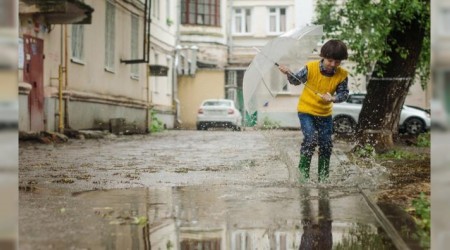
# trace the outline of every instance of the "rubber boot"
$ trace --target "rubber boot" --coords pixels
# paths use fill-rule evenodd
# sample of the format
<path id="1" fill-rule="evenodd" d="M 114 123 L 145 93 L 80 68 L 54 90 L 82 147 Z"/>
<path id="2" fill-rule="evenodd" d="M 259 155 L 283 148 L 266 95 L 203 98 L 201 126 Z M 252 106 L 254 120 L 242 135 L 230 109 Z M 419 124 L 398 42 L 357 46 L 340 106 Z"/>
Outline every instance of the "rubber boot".
<path id="1" fill-rule="evenodd" d="M 319 182 L 322 182 L 328 179 L 329 175 L 329 172 L 330 158 L 321 156 L 319 156 L 318 163 L 318 178 Z"/>
<path id="2" fill-rule="evenodd" d="M 302 155 L 300 156 L 299 167 L 298 165 L 301 175 L 302 179 L 305 180 L 309 179 L 310 165 L 311 161 L 311 157 L 306 156 Z"/>

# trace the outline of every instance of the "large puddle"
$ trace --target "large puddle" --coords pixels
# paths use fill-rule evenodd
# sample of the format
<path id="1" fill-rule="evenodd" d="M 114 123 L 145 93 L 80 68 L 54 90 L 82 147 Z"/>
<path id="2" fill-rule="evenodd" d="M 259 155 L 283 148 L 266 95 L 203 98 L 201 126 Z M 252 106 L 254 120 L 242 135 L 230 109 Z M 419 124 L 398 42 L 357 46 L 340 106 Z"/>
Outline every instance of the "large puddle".
<path id="1" fill-rule="evenodd" d="M 57 249 L 211 249 L 237 250 L 243 249 L 396 249 L 383 231 L 362 196 L 356 191 L 340 189 L 320 189 L 300 187 L 265 187 L 225 186 L 199 186 L 102 190 L 77 193 L 68 196 L 55 192 L 51 202 L 46 198 L 46 209 L 36 207 L 36 213 L 47 211 L 49 218 L 35 218 L 31 215 L 25 217 L 37 221 L 50 219 L 49 223 L 42 223 L 41 230 L 26 233 L 21 231 L 21 235 L 27 235 L 20 240 L 24 249 L 39 249 L 32 246 L 50 246 Z M 38 204 L 42 196 L 37 191 L 20 193 L 29 205 Z M 57 207 L 59 211 L 49 209 L 50 204 Z M 45 232 L 56 232 L 50 236 Z"/>

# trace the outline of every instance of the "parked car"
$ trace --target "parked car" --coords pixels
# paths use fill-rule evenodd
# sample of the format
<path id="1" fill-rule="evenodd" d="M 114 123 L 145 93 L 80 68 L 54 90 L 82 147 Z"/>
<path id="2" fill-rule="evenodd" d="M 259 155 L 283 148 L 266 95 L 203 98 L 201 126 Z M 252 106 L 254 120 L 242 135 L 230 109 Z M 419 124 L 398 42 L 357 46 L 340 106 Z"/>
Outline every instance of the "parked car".
<path id="1" fill-rule="evenodd" d="M 198 110 L 197 116 L 197 120 L 196 125 L 198 130 L 205 130 L 211 127 L 220 127 L 231 128 L 235 130 L 240 130 L 242 125 L 242 117 L 240 111 L 237 109 L 233 100 L 223 99 L 208 99 L 203 101 Z"/>
<path id="2" fill-rule="evenodd" d="M 366 95 L 366 94 L 358 93 L 360 94 L 350 94 L 346 102 L 340 103 L 335 103 L 333 106 L 333 125 L 335 133 L 353 133 L 359 118 L 359 114 L 361 110 L 363 101 Z M 430 129 L 431 123 L 430 114 L 426 111 L 404 105 L 402 108 L 400 117 L 399 126 L 400 131 L 412 134 L 418 134 L 426 131 Z"/>

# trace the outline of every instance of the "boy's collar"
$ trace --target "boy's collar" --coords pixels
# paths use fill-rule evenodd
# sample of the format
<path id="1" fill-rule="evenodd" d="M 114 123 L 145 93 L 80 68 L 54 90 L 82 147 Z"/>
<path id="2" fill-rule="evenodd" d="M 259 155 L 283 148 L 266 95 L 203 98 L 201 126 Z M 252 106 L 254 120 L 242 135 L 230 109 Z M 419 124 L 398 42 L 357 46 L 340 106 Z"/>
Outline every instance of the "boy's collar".
<path id="1" fill-rule="evenodd" d="M 328 75 L 334 75 L 336 71 L 337 67 L 333 69 L 333 71 L 331 72 L 326 70 L 323 64 L 324 59 L 322 58 L 320 61 L 319 65 L 320 67 L 320 72 L 325 74 Z"/>

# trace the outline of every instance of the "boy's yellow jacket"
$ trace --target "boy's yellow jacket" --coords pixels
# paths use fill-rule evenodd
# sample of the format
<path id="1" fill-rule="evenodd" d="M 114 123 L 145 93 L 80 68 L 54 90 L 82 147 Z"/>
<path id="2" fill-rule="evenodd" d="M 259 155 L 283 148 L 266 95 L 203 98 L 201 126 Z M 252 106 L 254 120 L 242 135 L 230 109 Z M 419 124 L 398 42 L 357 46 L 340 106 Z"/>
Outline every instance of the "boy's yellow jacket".
<path id="1" fill-rule="evenodd" d="M 323 75 L 320 71 L 320 61 L 314 61 L 307 63 L 308 72 L 306 84 L 310 87 L 308 88 L 304 88 L 302 93 L 299 98 L 297 109 L 298 112 L 310 114 L 316 116 L 328 116 L 332 114 L 332 103 L 323 101 L 321 97 L 314 93 L 311 89 L 315 90 L 317 92 L 322 94 L 329 93 L 334 96 L 334 94 L 339 83 L 340 83 L 347 77 L 348 73 L 346 70 L 340 67 L 337 67 L 334 75 L 330 77 Z"/>

